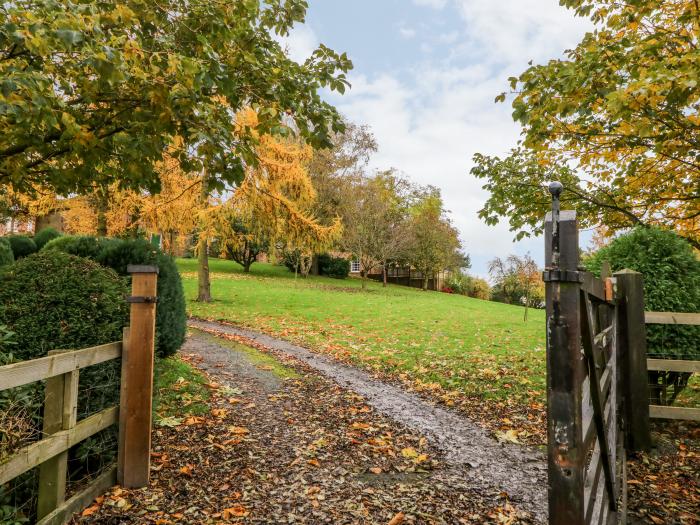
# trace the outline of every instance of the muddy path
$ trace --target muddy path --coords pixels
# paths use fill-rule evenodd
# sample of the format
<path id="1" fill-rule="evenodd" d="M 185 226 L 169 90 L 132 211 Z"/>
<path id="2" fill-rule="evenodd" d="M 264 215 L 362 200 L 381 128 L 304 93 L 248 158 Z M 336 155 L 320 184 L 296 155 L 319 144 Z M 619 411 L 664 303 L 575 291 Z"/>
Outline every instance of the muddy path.
<path id="1" fill-rule="evenodd" d="M 364 397 L 367 403 L 381 414 L 402 425 L 423 435 L 444 454 L 444 461 L 463 479 L 466 484 L 484 494 L 506 493 L 509 499 L 522 509 L 532 513 L 540 521 L 545 522 L 547 514 L 546 493 L 547 479 L 545 458 L 541 452 L 516 445 L 500 443 L 488 435 L 486 431 L 463 415 L 438 406 L 398 386 L 379 381 L 366 372 L 340 363 L 334 360 L 283 340 L 250 330 L 219 323 L 192 319 L 188 322 L 192 328 L 244 338 L 262 346 L 281 357 L 295 359 L 319 372 L 339 385 Z M 206 361 L 217 358 L 215 354 L 204 352 L 201 357 Z"/>

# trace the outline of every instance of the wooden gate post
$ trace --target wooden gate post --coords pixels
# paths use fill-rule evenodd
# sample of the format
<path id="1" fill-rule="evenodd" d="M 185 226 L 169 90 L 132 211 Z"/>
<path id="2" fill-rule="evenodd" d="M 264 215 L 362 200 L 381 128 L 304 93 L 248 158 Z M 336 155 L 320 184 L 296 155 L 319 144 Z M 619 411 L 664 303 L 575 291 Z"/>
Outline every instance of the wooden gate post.
<path id="1" fill-rule="evenodd" d="M 573 211 L 559 211 L 559 196 L 563 188 L 560 184 L 554 183 L 549 187 L 554 199 L 553 211 L 547 214 L 545 222 L 545 267 L 547 330 L 547 404 L 548 426 L 548 493 L 550 525 L 581 525 L 584 514 L 583 488 L 584 484 L 585 460 L 582 439 L 582 417 L 581 396 L 584 365 L 581 349 L 580 306 L 580 283 L 578 279 L 579 248 L 576 215 Z"/>
<path id="2" fill-rule="evenodd" d="M 125 345 L 122 370 L 122 382 L 120 408 L 118 479 L 119 484 L 126 488 L 138 488 L 148 485 L 150 465 L 152 402 L 155 332 L 156 301 L 158 268 L 154 266 L 129 265 L 127 270 L 132 276 L 132 295 L 129 299 L 131 306 L 129 335 Z"/>
<path id="3" fill-rule="evenodd" d="M 615 273 L 618 298 L 618 331 L 617 336 L 621 350 L 620 371 L 622 406 L 624 418 L 625 442 L 628 452 L 639 451 L 648 451 L 651 447 L 651 440 L 649 418 L 649 393 L 647 367 L 646 331 L 644 307 L 643 278 L 642 274 L 631 270 L 624 270 Z"/>

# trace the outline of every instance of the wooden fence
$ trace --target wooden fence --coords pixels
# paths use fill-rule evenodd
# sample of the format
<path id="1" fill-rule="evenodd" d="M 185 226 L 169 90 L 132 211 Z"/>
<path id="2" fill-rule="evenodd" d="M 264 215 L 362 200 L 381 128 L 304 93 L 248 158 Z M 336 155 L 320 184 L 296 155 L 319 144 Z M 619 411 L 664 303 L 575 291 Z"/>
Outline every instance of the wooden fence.
<path id="1" fill-rule="evenodd" d="M 700 313 L 654 312 L 645 312 L 645 324 L 686 325 L 700 325 Z M 700 360 L 675 360 L 669 359 L 647 358 L 647 371 L 661 371 L 687 373 L 700 373 Z M 653 418 L 679 419 L 700 421 L 700 407 L 694 408 L 650 404 L 649 409 L 649 415 Z"/>
<path id="2" fill-rule="evenodd" d="M 18 450 L 0 463 L 0 486 L 36 467 L 40 467 L 37 512 L 38 525 L 63 524 L 75 512 L 88 505 L 95 497 L 117 482 L 126 487 L 139 487 L 147 484 L 150 460 L 151 408 L 154 345 L 157 268 L 152 266 L 129 266 L 129 272 L 133 274 L 130 319 L 130 328 L 125 328 L 123 341 L 77 350 L 53 350 L 45 357 L 16 363 L 0 367 L 0 390 L 5 390 L 45 380 L 42 439 Z M 119 448 L 117 464 L 110 467 L 70 499 L 65 500 L 69 449 L 89 437 L 117 423 L 119 424 Z M 122 362 L 120 405 L 107 408 L 82 420 L 77 420 L 78 386 L 80 369 L 120 358 Z"/>

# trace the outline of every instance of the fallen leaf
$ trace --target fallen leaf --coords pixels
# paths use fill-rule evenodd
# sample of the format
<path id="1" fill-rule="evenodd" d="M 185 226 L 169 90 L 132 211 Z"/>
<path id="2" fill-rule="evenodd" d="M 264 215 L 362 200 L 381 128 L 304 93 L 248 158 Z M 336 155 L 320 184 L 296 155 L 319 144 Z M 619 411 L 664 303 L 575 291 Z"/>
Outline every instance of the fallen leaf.
<path id="1" fill-rule="evenodd" d="M 99 510 L 100 506 L 97 504 L 93 504 L 93 505 L 85 509 L 80 515 L 84 517 L 89 516 L 93 514 Z"/>
<path id="2" fill-rule="evenodd" d="M 399 512 L 389 521 L 387 525 L 399 525 L 403 522 L 405 518 L 405 514 L 403 512 Z"/>
<path id="3" fill-rule="evenodd" d="M 233 517 L 243 517 L 248 516 L 249 512 L 246 508 L 241 505 L 235 505 L 229 508 L 225 508 L 221 513 L 223 518 L 228 520 Z"/>
<path id="4" fill-rule="evenodd" d="M 403 456 L 404 457 L 408 459 L 413 459 L 418 457 L 418 453 L 415 449 L 408 447 L 403 449 L 402 450 L 401 452 Z"/>
<path id="5" fill-rule="evenodd" d="M 249 429 L 245 428 L 246 427 L 231 426 L 230 428 L 229 426 L 229 431 L 233 434 L 241 435 L 249 433 Z"/>
<path id="6" fill-rule="evenodd" d="M 378 467 L 373 467 L 369 469 L 371 473 L 377 474 L 377 475 L 382 473 L 382 469 Z"/>

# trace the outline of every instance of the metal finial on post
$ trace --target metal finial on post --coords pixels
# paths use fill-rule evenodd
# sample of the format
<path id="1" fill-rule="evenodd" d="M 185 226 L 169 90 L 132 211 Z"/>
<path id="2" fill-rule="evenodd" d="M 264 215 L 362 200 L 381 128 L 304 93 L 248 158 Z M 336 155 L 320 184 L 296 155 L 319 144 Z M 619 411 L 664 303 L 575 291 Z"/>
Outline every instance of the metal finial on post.
<path id="1" fill-rule="evenodd" d="M 554 181 L 547 186 L 552 197 L 552 268 L 559 268 L 559 259 L 560 253 L 559 238 L 560 204 L 560 196 L 563 191 L 563 186 L 559 181 Z"/>

